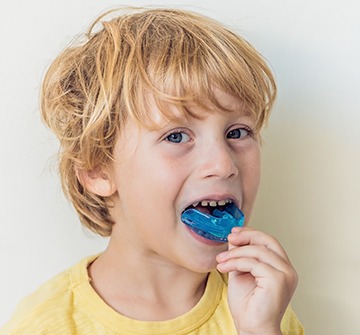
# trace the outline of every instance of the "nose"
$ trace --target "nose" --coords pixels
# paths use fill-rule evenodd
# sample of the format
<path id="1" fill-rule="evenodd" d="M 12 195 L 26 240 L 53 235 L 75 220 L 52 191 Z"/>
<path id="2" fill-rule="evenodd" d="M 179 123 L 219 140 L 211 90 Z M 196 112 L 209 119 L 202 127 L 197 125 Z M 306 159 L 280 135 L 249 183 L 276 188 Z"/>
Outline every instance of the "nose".
<path id="1" fill-rule="evenodd" d="M 206 149 L 203 148 L 201 155 L 201 163 L 199 167 L 201 175 L 204 178 L 215 177 L 225 179 L 232 177 L 237 176 L 239 171 L 238 170 L 235 153 L 231 149 L 224 141 L 219 140 L 215 141 L 206 147 Z"/>

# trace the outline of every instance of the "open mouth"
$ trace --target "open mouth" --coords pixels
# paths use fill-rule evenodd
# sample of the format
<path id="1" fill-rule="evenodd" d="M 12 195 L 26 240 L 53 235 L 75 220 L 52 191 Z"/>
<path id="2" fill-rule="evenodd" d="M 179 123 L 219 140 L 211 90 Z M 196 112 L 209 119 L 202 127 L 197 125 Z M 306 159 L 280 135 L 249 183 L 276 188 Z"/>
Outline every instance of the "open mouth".
<path id="1" fill-rule="evenodd" d="M 201 236 L 210 240 L 221 242 L 227 242 L 227 237 L 230 233 L 233 227 L 238 226 L 243 226 L 244 222 L 244 215 L 238 207 L 234 204 L 232 200 L 222 200 L 220 201 L 201 201 L 203 202 L 193 204 L 185 209 L 181 217 L 182 222 L 186 224 L 192 231 Z"/>
<path id="2" fill-rule="evenodd" d="M 216 209 L 222 211 L 223 211 L 226 206 L 231 203 L 233 203 L 233 201 L 229 199 L 225 199 L 227 200 L 214 201 L 214 200 L 209 201 L 203 200 L 204 201 L 194 203 L 189 206 L 185 209 L 185 211 L 189 209 L 195 209 L 202 213 L 212 215 L 213 213 Z"/>

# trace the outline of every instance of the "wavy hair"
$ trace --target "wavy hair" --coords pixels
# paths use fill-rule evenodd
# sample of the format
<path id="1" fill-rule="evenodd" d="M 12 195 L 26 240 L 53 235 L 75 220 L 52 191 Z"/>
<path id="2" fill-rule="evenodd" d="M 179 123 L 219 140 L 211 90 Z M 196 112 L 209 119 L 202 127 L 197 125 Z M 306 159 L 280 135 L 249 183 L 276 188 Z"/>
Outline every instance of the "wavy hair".
<path id="1" fill-rule="evenodd" d="M 157 9 L 133 8 L 128 10 L 114 10 L 99 17 L 91 26 L 88 32 L 65 49 L 50 66 L 43 81 L 41 96 L 41 111 L 43 120 L 60 140 L 59 167 L 63 189 L 79 214 L 81 222 L 91 230 L 103 236 L 111 235 L 113 221 L 109 213 L 107 199 L 87 191 L 76 177 L 75 169 L 93 170 L 112 163 L 115 141 L 129 117 L 145 127 L 156 127 L 148 112 L 150 100 L 155 101 L 164 117 L 171 120 L 175 117 L 165 105 L 174 104 L 186 114 L 186 104 L 193 103 L 203 105 L 204 97 L 217 107 L 225 109 L 216 98 L 214 86 L 241 99 L 256 119 L 257 128 L 261 129 L 268 117 L 276 96 L 276 85 L 272 74 L 265 60 L 249 43 L 217 21 L 192 12 L 174 9 Z M 106 20 L 107 16 L 117 15 Z"/>

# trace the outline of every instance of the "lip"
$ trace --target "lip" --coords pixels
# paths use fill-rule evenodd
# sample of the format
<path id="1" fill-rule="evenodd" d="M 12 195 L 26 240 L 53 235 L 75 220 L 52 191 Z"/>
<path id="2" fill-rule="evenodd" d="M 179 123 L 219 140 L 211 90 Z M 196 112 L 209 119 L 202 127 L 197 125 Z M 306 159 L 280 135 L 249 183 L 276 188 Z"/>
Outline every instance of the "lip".
<path id="1" fill-rule="evenodd" d="M 220 242 L 212 240 L 210 240 L 206 238 L 199 235 L 193 231 L 190 227 L 185 224 L 184 225 L 185 227 L 191 236 L 196 240 L 204 244 L 211 246 L 217 246 L 226 244 L 228 242 Z"/>
<path id="2" fill-rule="evenodd" d="M 185 210 L 187 208 L 193 204 L 198 202 L 201 203 L 201 201 L 215 201 L 226 200 L 230 200 L 238 207 L 239 207 L 239 203 L 236 197 L 232 194 L 222 194 L 216 193 L 218 194 L 212 194 L 204 196 L 203 196 L 200 198 L 196 198 L 185 206 L 181 211 L 182 214 Z"/>
<path id="3" fill-rule="evenodd" d="M 213 193 L 207 195 L 195 198 L 188 203 L 182 208 L 181 213 L 183 213 L 187 208 L 193 204 L 198 202 L 201 203 L 201 201 L 210 201 L 231 200 L 238 208 L 239 206 L 238 196 L 237 198 L 234 194 L 228 193 Z M 189 234 L 197 241 L 203 244 L 210 246 L 218 246 L 226 244 L 228 242 L 222 242 L 208 239 L 204 237 L 199 235 L 195 232 L 187 225 L 183 223 L 182 223 L 185 227 Z"/>

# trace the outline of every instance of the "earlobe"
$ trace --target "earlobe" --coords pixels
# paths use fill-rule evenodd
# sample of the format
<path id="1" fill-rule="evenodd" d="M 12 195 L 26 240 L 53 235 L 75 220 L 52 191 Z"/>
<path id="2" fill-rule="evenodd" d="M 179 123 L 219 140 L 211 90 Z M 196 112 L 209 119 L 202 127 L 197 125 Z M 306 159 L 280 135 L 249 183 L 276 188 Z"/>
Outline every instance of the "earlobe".
<path id="1" fill-rule="evenodd" d="M 88 170 L 76 169 L 75 172 L 78 179 L 82 186 L 88 191 L 97 195 L 104 197 L 108 197 L 112 195 L 116 192 L 116 188 L 110 177 L 109 173 L 99 168 L 99 169 Z"/>

